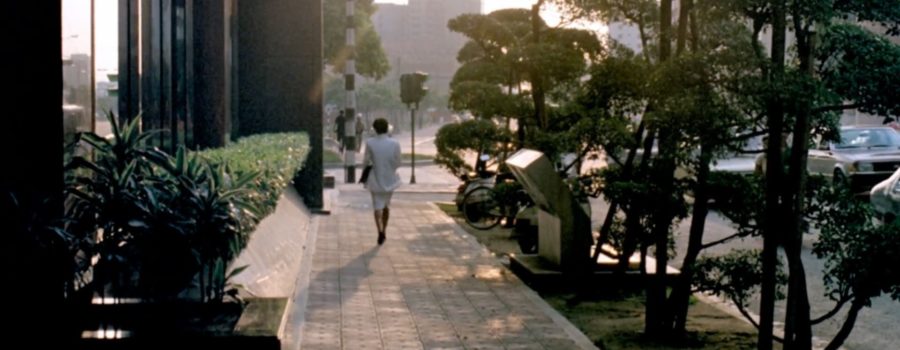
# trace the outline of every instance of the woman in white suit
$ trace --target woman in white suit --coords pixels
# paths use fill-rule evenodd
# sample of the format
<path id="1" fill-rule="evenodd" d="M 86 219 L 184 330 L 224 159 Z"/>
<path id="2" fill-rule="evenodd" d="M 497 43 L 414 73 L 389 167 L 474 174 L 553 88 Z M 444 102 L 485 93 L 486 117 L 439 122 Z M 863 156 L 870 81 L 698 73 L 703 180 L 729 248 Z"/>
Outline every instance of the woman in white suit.
<path id="1" fill-rule="evenodd" d="M 401 151 L 399 143 L 395 140 L 388 137 L 388 122 L 383 118 L 379 118 L 374 121 L 373 126 L 377 136 L 367 139 L 364 158 L 365 164 L 373 166 L 365 184 L 366 188 L 371 192 L 373 204 L 375 221 L 378 232 L 377 244 L 383 244 L 386 238 L 386 229 L 390 213 L 389 206 L 393 191 L 399 187 L 401 183 L 397 170 L 401 163 Z"/>

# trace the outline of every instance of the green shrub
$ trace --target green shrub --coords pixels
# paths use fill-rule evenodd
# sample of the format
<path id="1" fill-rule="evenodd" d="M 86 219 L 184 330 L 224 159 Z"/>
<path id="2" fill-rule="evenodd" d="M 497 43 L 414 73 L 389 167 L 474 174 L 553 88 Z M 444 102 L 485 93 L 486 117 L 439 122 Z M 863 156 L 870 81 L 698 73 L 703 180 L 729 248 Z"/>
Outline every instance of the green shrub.
<path id="1" fill-rule="evenodd" d="M 67 191 L 70 195 L 67 215 L 69 223 L 66 228 L 77 236 L 93 237 L 92 243 L 82 248 L 84 255 L 98 258 L 91 275 L 93 288 L 102 294 L 108 290 L 115 296 L 136 296 L 151 300 L 189 299 L 206 302 L 223 300 L 226 295 L 236 295 L 234 290 L 226 291 L 229 277 L 242 271 L 244 267 L 230 268 L 231 263 L 246 246 L 250 234 L 262 218 L 274 211 L 281 193 L 303 162 L 308 151 L 308 139 L 303 134 L 276 134 L 248 137 L 224 148 L 190 153 L 181 148 L 173 156 L 145 146 L 150 134 L 139 130 L 140 117 L 120 128 L 113 120 L 113 139 L 108 140 L 93 134 L 82 134 L 78 138 L 93 150 L 93 157 L 75 156 L 68 165 Z"/>
<path id="2" fill-rule="evenodd" d="M 260 216 L 264 217 L 273 212 L 277 203 L 279 196 L 290 183 L 296 173 L 302 166 L 309 151 L 309 139 L 305 133 L 276 133 L 272 134 L 255 135 L 243 138 L 224 148 L 212 149 L 196 152 L 200 156 L 215 164 L 225 164 L 231 173 L 235 174 L 260 173 L 260 177 L 251 184 L 255 193 L 248 198 L 260 208 Z"/>

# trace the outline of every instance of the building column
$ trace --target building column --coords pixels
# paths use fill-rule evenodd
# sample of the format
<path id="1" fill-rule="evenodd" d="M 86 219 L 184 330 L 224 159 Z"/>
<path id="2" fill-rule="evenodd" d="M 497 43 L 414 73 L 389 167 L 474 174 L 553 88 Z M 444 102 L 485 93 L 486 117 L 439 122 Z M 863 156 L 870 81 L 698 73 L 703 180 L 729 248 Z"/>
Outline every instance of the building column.
<path id="1" fill-rule="evenodd" d="M 263 133 L 305 131 L 310 137 L 310 152 L 302 170 L 294 183 L 310 208 L 322 208 L 323 173 L 322 160 L 323 141 L 322 116 L 322 77 L 323 67 L 322 0 L 253 0 L 237 2 L 238 24 L 239 28 L 237 41 L 238 61 L 238 135 L 242 136 Z"/>
<path id="2" fill-rule="evenodd" d="M 0 27 L 8 39 L 0 47 L 0 59 L 5 70 L 3 79 L 4 85 L 8 87 L 0 98 L 4 117 L 0 126 L 0 147 L 3 151 L 5 168 L 0 173 L 0 200 L 5 200 L 8 192 L 15 192 L 21 204 L 39 206 L 47 199 L 59 200 L 62 193 L 63 183 L 63 156 L 64 148 L 62 101 L 63 82 L 62 65 L 62 4 L 58 1 L 3 1 L 0 10 Z"/>
<path id="3" fill-rule="evenodd" d="M 230 18 L 231 0 L 193 0 L 193 82 L 193 118 L 195 123 L 194 134 L 196 144 L 199 149 L 225 146 L 229 140 L 231 112 L 231 59 Z"/>

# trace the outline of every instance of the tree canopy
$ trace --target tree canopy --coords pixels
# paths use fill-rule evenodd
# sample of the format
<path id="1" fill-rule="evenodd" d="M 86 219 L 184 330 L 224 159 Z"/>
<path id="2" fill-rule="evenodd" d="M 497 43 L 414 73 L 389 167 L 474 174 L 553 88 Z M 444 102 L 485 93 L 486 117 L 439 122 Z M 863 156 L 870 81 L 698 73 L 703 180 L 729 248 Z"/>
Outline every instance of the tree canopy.
<path id="1" fill-rule="evenodd" d="M 380 38 L 371 21 L 371 16 L 377 9 L 377 5 L 373 4 L 373 0 L 356 0 L 355 20 L 356 42 L 355 48 L 356 52 L 355 60 L 357 74 L 378 80 L 384 77 L 390 71 L 390 65 L 383 50 Z M 332 66 L 335 73 L 343 73 L 345 63 L 350 54 L 346 49 L 346 0 L 323 0 L 323 20 L 324 52 L 325 64 Z"/>

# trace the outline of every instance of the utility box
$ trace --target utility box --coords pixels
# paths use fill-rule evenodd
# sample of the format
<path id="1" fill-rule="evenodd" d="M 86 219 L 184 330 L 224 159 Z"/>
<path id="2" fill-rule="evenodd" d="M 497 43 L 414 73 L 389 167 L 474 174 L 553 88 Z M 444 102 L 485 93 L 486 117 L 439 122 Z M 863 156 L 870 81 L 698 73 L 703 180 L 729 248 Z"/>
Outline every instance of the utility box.
<path id="1" fill-rule="evenodd" d="M 589 217 L 557 172 L 551 161 L 542 152 L 526 149 L 522 149 L 507 159 L 506 163 L 516 178 L 534 201 L 538 209 L 538 256 L 553 265 L 557 266 L 564 273 L 574 272 L 586 269 L 589 265 L 592 240 Z"/>

